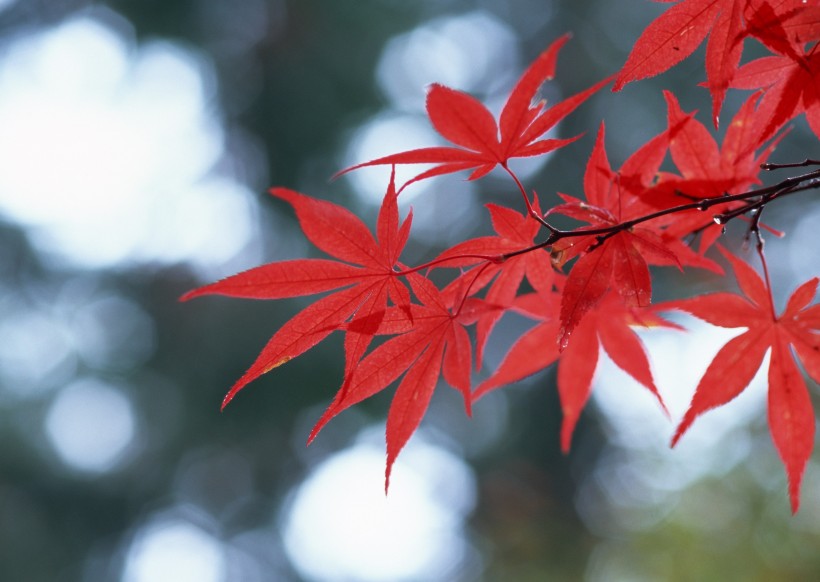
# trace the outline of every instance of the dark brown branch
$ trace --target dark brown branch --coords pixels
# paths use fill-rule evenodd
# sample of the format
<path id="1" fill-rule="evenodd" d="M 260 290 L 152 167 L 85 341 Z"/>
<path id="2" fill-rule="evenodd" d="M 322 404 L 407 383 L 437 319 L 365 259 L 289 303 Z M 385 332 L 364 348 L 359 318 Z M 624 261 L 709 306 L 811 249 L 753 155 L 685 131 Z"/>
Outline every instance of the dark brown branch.
<path id="1" fill-rule="evenodd" d="M 568 231 L 559 229 L 551 225 L 541 217 L 539 221 L 551 232 L 545 241 L 530 247 L 502 255 L 505 259 L 553 245 L 563 238 L 598 235 L 597 244 L 601 244 L 608 238 L 642 223 L 675 213 L 693 210 L 704 211 L 719 205 L 738 201 L 747 202 L 743 206 L 714 216 L 716 224 L 726 224 L 731 220 L 755 210 L 761 211 L 765 205 L 776 199 L 807 190 L 820 188 L 820 169 L 814 171 L 785 179 L 775 185 L 751 190 L 738 194 L 704 198 L 694 202 L 672 207 L 606 227 L 584 228 Z M 820 165 L 820 161 L 808 159 L 803 162 L 787 165 L 780 165 L 775 167 L 801 167 L 813 165 Z M 522 193 L 526 196 L 523 186 L 516 180 Z"/>

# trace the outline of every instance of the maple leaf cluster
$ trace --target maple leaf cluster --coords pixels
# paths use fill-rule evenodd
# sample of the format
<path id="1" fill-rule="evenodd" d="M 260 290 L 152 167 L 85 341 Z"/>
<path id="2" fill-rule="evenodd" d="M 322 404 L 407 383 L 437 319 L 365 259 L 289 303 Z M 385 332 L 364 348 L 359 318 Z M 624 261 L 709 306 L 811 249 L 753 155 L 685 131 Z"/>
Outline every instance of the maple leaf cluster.
<path id="1" fill-rule="evenodd" d="M 433 164 L 398 188 L 393 170 L 377 219 L 375 235 L 346 208 L 284 188 L 273 188 L 270 194 L 292 205 L 305 236 L 330 259 L 299 259 L 263 265 L 189 292 L 184 299 L 213 294 L 270 300 L 324 293 L 280 328 L 224 399 L 223 408 L 246 384 L 308 350 L 336 331 L 344 334 L 345 371 L 340 388 L 309 436 L 309 443 L 335 415 L 398 382 L 387 417 L 386 489 L 393 463 L 422 420 L 440 378 L 462 395 L 467 415 L 482 395 L 556 364 L 558 389 L 563 415 L 560 444 L 569 451 L 574 428 L 589 397 L 601 350 L 656 398 L 663 412 L 667 412 L 636 327 L 679 327 L 661 314 L 678 309 L 718 326 L 747 329 L 720 349 L 705 373 L 673 438 L 673 446 L 701 413 L 730 401 L 748 386 L 769 352 L 769 423 L 774 442 L 786 468 L 792 509 L 797 512 L 802 476 L 814 442 L 814 418 L 804 374 L 820 383 L 820 305 L 814 304 L 818 276 L 799 286 L 780 315 L 775 311 L 762 244 L 760 215 L 770 201 L 820 186 L 818 168 L 768 187 L 760 186 L 760 169 L 819 166 L 815 160 L 777 166 L 765 163 L 791 121 L 805 112 L 809 127 L 820 139 L 820 3 L 800 0 L 680 0 L 646 28 L 618 73 L 550 107 L 536 98 L 542 83 L 554 78 L 559 52 L 570 36 L 560 37 L 531 64 L 514 86 L 497 119 L 476 98 L 449 87 L 431 85 L 425 107 L 434 129 L 453 145 L 415 149 L 364 162 L 341 172 L 377 165 Z M 614 79 L 614 88 L 663 72 L 689 56 L 707 35 L 706 78 L 715 126 L 728 89 L 755 89 L 727 125 L 721 142 L 666 90 L 667 126 L 614 169 L 607 158 L 604 123 L 600 126 L 583 178 L 583 195 L 557 194 L 561 201 L 544 210 L 537 194 L 530 195 L 507 163 L 514 158 L 544 155 L 573 143 L 579 136 L 560 139 L 545 136 L 564 118 Z M 499 167 L 509 175 L 521 195 L 521 210 L 491 203 L 487 207 L 494 234 L 457 243 L 426 264 L 409 267 L 400 258 L 411 232 L 412 212 L 401 220 L 397 200 L 403 189 L 421 180 L 467 170 L 472 181 Z M 717 293 L 652 305 L 652 268 L 705 269 L 721 274 L 728 263 L 743 294 Z M 535 322 L 509 349 L 499 366 L 474 383 L 474 372 L 483 368 L 485 347 L 499 319 L 513 311 Z M 717 245 L 725 223 L 740 216 L 748 221 L 748 236 L 756 237 L 763 278 L 748 263 Z M 751 37 L 773 54 L 740 65 L 744 42 Z M 582 224 L 564 231 L 550 222 L 557 214 Z M 429 274 L 443 270 L 450 274 L 445 285 L 435 285 Z M 675 171 L 661 171 L 661 165 L 670 158 Z"/>

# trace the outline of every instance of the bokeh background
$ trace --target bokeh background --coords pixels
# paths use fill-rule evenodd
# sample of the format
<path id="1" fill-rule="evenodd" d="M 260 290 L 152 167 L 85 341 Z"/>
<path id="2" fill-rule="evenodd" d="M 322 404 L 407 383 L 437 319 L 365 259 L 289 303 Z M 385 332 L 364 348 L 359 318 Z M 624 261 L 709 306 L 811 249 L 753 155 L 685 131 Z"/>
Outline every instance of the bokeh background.
<path id="1" fill-rule="evenodd" d="M 391 391 L 340 415 L 308 449 L 305 438 L 338 387 L 344 365 L 339 336 L 253 383 L 221 414 L 220 399 L 269 338 L 305 301 L 256 302 L 222 298 L 177 302 L 182 292 L 262 262 L 317 255 L 300 233 L 291 209 L 265 195 L 268 187 L 281 184 L 347 206 L 373 225 L 387 176 L 377 168 L 329 182 L 336 169 L 377 156 L 438 142 L 423 114 L 425 86 L 434 81 L 471 92 L 497 111 L 522 68 L 562 33 L 574 33 L 560 57 L 557 80 L 542 89 L 550 102 L 571 94 L 616 71 L 643 27 L 665 8 L 642 0 L 434 0 L 1 0 L 0 14 L 0 581 L 259 582 L 274 580 L 803 580 L 820 578 L 820 475 L 816 453 L 805 474 L 801 513 L 789 515 L 785 476 L 765 426 L 765 386 L 759 380 L 732 405 L 703 417 L 674 451 L 668 440 L 710 356 L 733 334 L 681 317 L 691 333 L 642 331 L 673 420 L 665 419 L 652 397 L 605 359 L 597 372 L 594 398 L 581 420 L 570 456 L 558 452 L 559 411 L 552 370 L 484 398 L 467 420 L 456 392 L 441 386 L 421 429 L 400 456 L 388 498 L 383 497 L 384 421 Z M 526 183 L 550 203 L 558 190 L 580 196 L 581 174 L 600 120 L 606 119 L 608 152 L 615 166 L 666 124 L 661 88 L 674 88 L 685 110 L 708 112 L 701 51 L 672 71 L 614 94 L 604 90 L 558 127 L 557 135 L 587 135 L 550 159 L 518 164 Z M 493 175 L 477 184 L 458 176 L 435 180 L 402 193 L 403 212 L 412 205 L 416 218 L 406 262 L 421 262 L 455 241 L 490 231 L 483 203 L 519 200 L 509 182 Z M 808 194 L 767 210 L 768 221 L 789 234 L 767 246 L 781 303 L 797 283 L 818 274 L 816 230 L 820 209 L 816 195 Z M 694 271 L 685 277 L 660 272 L 655 297 L 678 297 L 732 284 Z M 784 163 L 819 154 L 801 119 L 773 157 Z M 487 354 L 492 367 L 527 324 L 526 319 L 505 318 Z M 728 244 L 739 250 L 743 231 L 730 230 Z M 730 95 L 725 119 L 745 95 Z"/>

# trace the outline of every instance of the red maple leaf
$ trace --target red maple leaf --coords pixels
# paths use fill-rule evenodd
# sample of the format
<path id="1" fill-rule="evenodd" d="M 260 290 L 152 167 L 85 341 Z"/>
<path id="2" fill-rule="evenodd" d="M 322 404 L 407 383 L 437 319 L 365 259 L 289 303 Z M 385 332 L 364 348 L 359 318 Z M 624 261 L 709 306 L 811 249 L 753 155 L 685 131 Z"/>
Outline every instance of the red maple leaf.
<path id="1" fill-rule="evenodd" d="M 728 342 L 719 350 L 698 384 L 693 399 L 672 440 L 673 447 L 699 415 L 711 409 L 728 403 L 746 388 L 758 371 L 767 352 L 771 349 L 768 377 L 768 419 L 773 440 L 787 471 L 792 511 L 797 512 L 802 475 L 814 443 L 815 420 L 805 381 L 797 366 L 794 356 L 801 361 L 805 370 L 814 381 L 820 383 L 820 305 L 809 306 L 815 296 L 820 279 L 816 277 L 802 284 L 789 298 L 786 308 L 780 316 L 776 316 L 770 291 L 762 279 L 747 263 L 723 251 L 732 266 L 743 295 L 728 293 L 716 293 L 668 303 L 667 307 L 684 311 L 717 326 L 729 328 L 746 327 L 746 331 Z"/>
<path id="2" fill-rule="evenodd" d="M 359 164 L 341 171 L 337 176 L 359 168 L 377 165 L 410 164 L 437 164 L 432 168 L 418 175 L 403 185 L 401 189 L 416 181 L 468 169 L 473 170 L 468 179 L 474 180 L 487 174 L 500 164 L 505 166 L 510 158 L 543 155 L 577 140 L 579 136 L 566 139 L 541 139 L 543 135 L 611 80 L 606 79 L 546 109 L 543 101 L 532 104 L 539 88 L 545 81 L 553 78 L 559 49 L 569 40 L 569 35 L 563 35 L 537 58 L 523 74 L 510 94 L 497 123 L 492 114 L 483 104 L 468 94 L 437 84 L 432 85 L 427 96 L 426 107 L 429 119 L 438 133 L 458 147 L 427 147 L 394 154 Z"/>
<path id="3" fill-rule="evenodd" d="M 820 5 L 810 5 L 802 0 L 748 0 L 745 13 L 747 35 L 754 37 L 774 52 L 798 59 L 802 46 L 809 42 L 820 38 Z"/>
<path id="4" fill-rule="evenodd" d="M 403 309 L 409 309 L 410 295 L 394 269 L 409 234 L 412 217 L 408 216 L 400 226 L 395 185 L 392 177 L 378 217 L 376 240 L 358 217 L 344 208 L 329 202 L 317 200 L 294 191 L 282 188 L 271 189 L 271 194 L 290 203 L 295 210 L 302 230 L 311 242 L 338 261 L 323 259 L 301 259 L 272 263 L 251 269 L 189 292 L 182 300 L 213 294 L 256 299 L 277 299 L 308 295 L 336 289 L 340 289 L 305 308 L 281 327 L 269 341 L 252 365 L 229 390 L 222 403 L 223 408 L 249 382 L 310 349 L 343 325 L 353 315 L 369 321 L 370 325 L 347 333 L 345 340 L 347 375 L 353 365 L 365 352 L 379 325 L 379 319 L 389 301 Z"/>
<path id="5" fill-rule="evenodd" d="M 553 252 L 564 253 L 563 260 L 582 253 L 572 268 L 563 289 L 559 346 L 566 346 L 571 333 L 585 315 L 610 290 L 616 290 L 629 307 L 646 307 L 651 298 L 651 280 L 648 265 L 679 266 L 689 264 L 708 268 L 710 264 L 676 239 L 663 239 L 658 226 L 647 223 L 616 231 L 612 234 L 602 237 L 595 233 L 589 235 L 562 239 L 553 248 Z M 651 187 L 667 149 L 668 133 L 664 132 L 651 140 L 626 160 L 618 174 L 609 165 L 604 146 L 604 127 L 603 123 L 584 175 L 586 202 L 561 193 L 565 203 L 550 210 L 591 224 L 592 228 L 578 228 L 577 233 L 615 227 L 630 220 L 650 214 L 654 208 L 643 200 L 645 191 Z"/>
<path id="6" fill-rule="evenodd" d="M 409 305 L 410 314 L 399 308 L 391 308 L 379 322 L 379 333 L 400 334 L 389 339 L 364 357 L 355 367 L 328 408 L 311 431 L 308 442 L 312 441 L 329 421 L 343 410 L 379 392 L 404 374 L 393 398 L 388 414 L 386 431 L 387 459 L 384 487 L 387 491 L 392 466 L 399 453 L 421 422 L 441 374 L 449 385 L 461 392 L 469 416 L 471 409 L 471 388 L 472 347 L 465 325 L 472 323 L 482 310 L 483 301 L 465 299 L 463 289 L 438 291 L 428 279 L 413 273 L 408 278 L 414 294 L 421 303 Z M 354 330 L 362 321 L 357 318 L 348 327 Z"/>
<path id="7" fill-rule="evenodd" d="M 616 365 L 648 389 L 658 400 L 665 413 L 668 413 L 653 379 L 649 362 L 642 342 L 631 326 L 654 326 L 677 327 L 647 310 L 637 310 L 625 305 L 617 294 L 610 294 L 589 311 L 574 331 L 565 349 L 559 354 L 555 340 L 559 327 L 557 295 L 536 293 L 522 296 L 516 300 L 513 309 L 542 322 L 521 336 L 511 347 L 496 371 L 477 387 L 473 395 L 474 400 L 501 386 L 518 381 L 547 367 L 558 359 L 558 390 L 563 416 L 561 435 L 561 446 L 564 453 L 569 451 L 573 432 L 591 392 L 593 378 L 598 362 L 599 348 L 603 348 Z"/>
<path id="8" fill-rule="evenodd" d="M 681 175 L 665 174 L 656 186 L 645 191 L 644 200 L 661 208 L 673 207 L 699 199 L 718 197 L 742 192 L 759 183 L 760 165 L 767 159 L 779 140 L 774 140 L 759 154 L 755 153 L 762 144 L 759 124 L 755 123 L 757 116 L 755 105 L 759 95 L 750 96 L 733 118 L 728 127 L 720 148 L 708 129 L 693 117 L 696 112 L 684 113 L 673 93 L 664 90 L 668 108 L 669 148 L 673 160 Z M 664 239 L 681 239 L 696 231 L 701 233 L 700 254 L 704 253 L 722 233 L 723 226 L 713 222 L 713 214 L 726 211 L 744 205 L 743 200 L 718 206 L 710 213 L 693 210 L 676 214 L 668 218 L 663 234 Z M 715 265 L 711 263 L 703 267 L 715 269 Z"/>
<path id="9" fill-rule="evenodd" d="M 615 81 L 612 91 L 618 91 L 629 82 L 654 76 L 664 72 L 691 55 L 707 35 L 709 35 L 706 53 L 707 84 L 712 95 L 714 124 L 718 125 L 718 117 L 725 94 L 740 60 L 744 35 L 743 12 L 748 0 L 682 0 L 671 7 L 647 27 L 636 42 Z"/>
<path id="10" fill-rule="evenodd" d="M 755 132 L 753 121 L 755 117 L 755 95 L 751 96 L 738 111 L 729 126 L 720 148 L 707 128 L 693 117 L 698 112 L 683 113 L 675 95 L 669 91 L 664 91 L 668 109 L 668 127 L 677 129 L 669 141 L 670 153 L 682 179 L 676 181 L 675 187 L 692 198 L 716 197 L 726 193 L 741 192 L 758 183 L 760 166 L 770 151 L 771 147 L 760 155 L 755 155 L 757 150 L 762 144 L 759 133 Z"/>
<path id="11" fill-rule="evenodd" d="M 482 274 L 471 287 L 471 293 L 476 293 L 492 281 L 485 297 L 486 302 L 501 308 L 509 307 L 516 296 L 525 277 L 534 288 L 545 293 L 552 291 L 555 274 L 546 251 L 539 249 L 530 250 L 535 243 L 534 239 L 542 229 L 541 224 L 530 216 L 496 204 L 487 204 L 496 236 L 480 237 L 462 242 L 441 253 L 433 262 L 450 267 L 462 267 L 475 264 L 478 259 L 472 257 L 489 257 L 492 262 L 484 264 Z M 481 362 L 486 341 L 495 324 L 503 314 L 503 308 L 486 312 L 477 322 L 477 362 Z M 541 214 L 540 204 L 536 194 L 531 207 L 537 214 Z M 501 261 L 493 261 L 493 257 L 516 253 Z M 463 277 L 473 277 L 468 271 Z"/>
<path id="12" fill-rule="evenodd" d="M 732 82 L 731 87 L 742 89 L 766 89 L 758 105 L 758 121 L 760 125 L 761 139 L 766 140 L 785 124 L 799 115 L 805 113 L 809 126 L 816 136 L 820 137 L 820 58 L 819 43 L 801 52 L 795 56 L 773 56 L 760 58 L 741 67 Z"/>

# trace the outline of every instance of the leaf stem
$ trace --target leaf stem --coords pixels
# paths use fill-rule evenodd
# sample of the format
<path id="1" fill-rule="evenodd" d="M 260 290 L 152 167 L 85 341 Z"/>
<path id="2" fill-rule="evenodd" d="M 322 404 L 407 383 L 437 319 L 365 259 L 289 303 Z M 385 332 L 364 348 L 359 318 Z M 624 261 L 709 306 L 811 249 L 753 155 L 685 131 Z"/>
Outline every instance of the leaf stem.
<path id="1" fill-rule="evenodd" d="M 467 253 L 465 254 L 455 255 L 450 257 L 438 258 L 414 267 L 402 268 L 402 270 L 393 272 L 395 276 L 403 276 L 414 273 L 443 264 L 449 261 L 472 258 L 485 261 L 489 264 L 498 264 L 502 263 L 508 258 L 507 255 L 488 255 Z"/>
<path id="2" fill-rule="evenodd" d="M 523 185 L 517 176 L 508 166 L 506 162 L 501 164 L 505 171 L 509 174 L 516 184 L 524 200 L 528 215 L 537 221 L 551 232 L 555 232 L 557 230 L 549 224 L 533 207 L 529 199 L 529 197 Z"/>
<path id="3" fill-rule="evenodd" d="M 775 309 L 770 276 L 764 251 L 764 243 L 762 238 L 758 237 L 757 250 L 759 256 L 761 260 L 765 283 L 768 291 L 769 308 L 773 321 L 777 321 L 777 317 Z"/>

